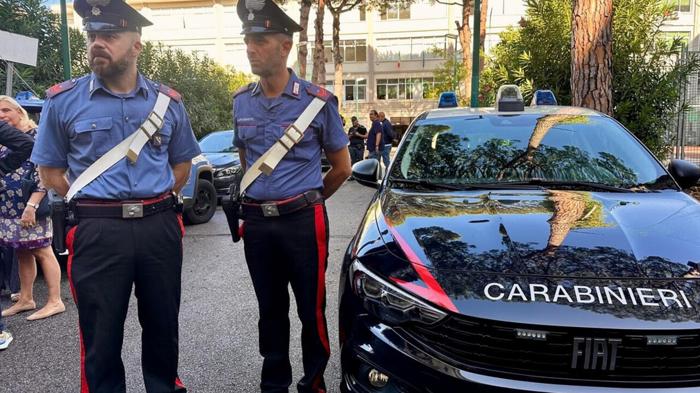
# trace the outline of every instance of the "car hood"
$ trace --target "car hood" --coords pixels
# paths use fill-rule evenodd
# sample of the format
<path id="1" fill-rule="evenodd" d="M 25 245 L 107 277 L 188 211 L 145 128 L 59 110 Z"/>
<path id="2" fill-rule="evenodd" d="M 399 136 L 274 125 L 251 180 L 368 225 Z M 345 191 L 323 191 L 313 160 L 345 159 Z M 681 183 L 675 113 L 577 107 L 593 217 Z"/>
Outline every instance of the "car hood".
<path id="1" fill-rule="evenodd" d="M 231 166 L 240 164 L 239 155 L 236 153 L 203 153 L 215 168 Z"/>
<path id="2" fill-rule="evenodd" d="M 681 192 L 638 193 L 604 193 L 561 191 L 516 191 L 466 192 L 443 194 L 417 193 L 389 190 L 380 195 L 375 210 L 377 228 L 385 244 L 385 253 L 413 265 L 410 271 L 395 264 L 376 265 L 385 274 L 407 289 L 445 308 L 474 316 L 539 324 L 545 321 L 550 324 L 562 323 L 561 311 L 567 315 L 566 324 L 602 326 L 626 327 L 639 326 L 639 321 L 655 323 L 673 321 L 677 326 L 700 328 L 698 313 L 700 294 L 698 263 L 700 259 L 700 204 Z M 593 320 L 589 312 L 597 313 Z"/>

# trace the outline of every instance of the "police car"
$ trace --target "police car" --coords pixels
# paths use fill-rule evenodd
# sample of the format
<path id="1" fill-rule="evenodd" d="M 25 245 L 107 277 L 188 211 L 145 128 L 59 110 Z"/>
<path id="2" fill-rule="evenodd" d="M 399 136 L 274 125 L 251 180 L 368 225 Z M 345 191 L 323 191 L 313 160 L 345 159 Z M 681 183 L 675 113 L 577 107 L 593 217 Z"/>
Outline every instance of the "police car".
<path id="1" fill-rule="evenodd" d="M 700 168 L 683 161 L 672 161 L 666 168 L 627 129 L 610 117 L 588 109 L 547 105 L 525 106 L 520 92 L 514 85 L 500 88 L 496 108 L 456 108 L 431 110 L 418 116 L 409 128 L 385 177 L 379 180 L 377 160 L 365 160 L 354 165 L 353 175 L 361 184 L 378 188 L 346 253 L 341 273 L 339 317 L 343 392 L 488 392 L 687 393 L 700 391 L 700 204 L 681 190 L 700 179 Z"/>

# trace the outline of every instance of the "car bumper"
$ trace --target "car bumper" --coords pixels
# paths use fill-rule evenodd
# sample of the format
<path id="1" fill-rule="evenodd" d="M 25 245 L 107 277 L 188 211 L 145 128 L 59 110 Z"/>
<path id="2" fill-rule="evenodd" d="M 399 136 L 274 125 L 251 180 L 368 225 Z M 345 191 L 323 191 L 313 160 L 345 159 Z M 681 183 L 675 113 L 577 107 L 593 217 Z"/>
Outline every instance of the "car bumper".
<path id="1" fill-rule="evenodd" d="M 217 193 L 217 197 L 222 197 L 228 194 L 230 185 L 234 182 L 235 176 L 231 175 L 233 176 L 217 177 L 213 179 L 213 184 L 215 188 Z"/>
<path id="2" fill-rule="evenodd" d="M 426 353 L 402 337 L 399 331 L 381 323 L 371 316 L 364 315 L 356 317 L 352 333 L 342 347 L 341 356 L 342 374 L 341 391 L 345 393 L 416 393 L 470 391 L 477 392 L 522 393 L 529 392 L 552 393 L 630 393 L 642 391 L 646 393 L 685 393 L 698 392 L 698 387 L 674 388 L 628 388 L 551 384 L 508 379 L 479 374 L 454 367 Z M 375 369 L 389 376 L 389 382 L 382 388 L 372 387 L 368 381 L 367 374 L 370 369 Z"/>

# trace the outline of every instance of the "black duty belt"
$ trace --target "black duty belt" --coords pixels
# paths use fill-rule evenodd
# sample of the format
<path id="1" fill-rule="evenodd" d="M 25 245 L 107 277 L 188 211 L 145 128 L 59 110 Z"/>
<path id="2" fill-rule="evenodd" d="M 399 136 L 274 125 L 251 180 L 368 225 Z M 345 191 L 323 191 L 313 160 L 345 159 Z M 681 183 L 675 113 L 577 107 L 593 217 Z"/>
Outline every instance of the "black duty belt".
<path id="1" fill-rule="evenodd" d="M 317 190 L 311 190 L 304 193 L 284 200 L 270 201 L 262 201 L 249 198 L 244 198 L 241 205 L 244 218 L 247 217 L 276 217 L 292 213 L 323 201 L 323 195 Z"/>
<path id="2" fill-rule="evenodd" d="M 118 218 L 127 219 L 142 218 L 168 210 L 173 210 L 176 200 L 172 194 L 165 194 L 158 197 L 140 200 L 126 200 L 122 201 L 91 199 L 78 199 L 72 207 L 73 212 L 78 219 L 85 218 Z"/>

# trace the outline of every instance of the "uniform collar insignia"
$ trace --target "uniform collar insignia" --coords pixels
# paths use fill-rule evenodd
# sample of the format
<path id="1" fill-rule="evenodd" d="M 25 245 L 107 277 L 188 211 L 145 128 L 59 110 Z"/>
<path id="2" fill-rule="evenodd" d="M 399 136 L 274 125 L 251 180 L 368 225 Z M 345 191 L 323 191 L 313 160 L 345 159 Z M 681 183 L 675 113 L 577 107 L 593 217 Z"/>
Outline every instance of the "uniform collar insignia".
<path id="1" fill-rule="evenodd" d="M 293 94 L 296 96 L 298 96 L 300 92 L 300 86 L 299 82 L 295 81 L 293 85 Z"/>

